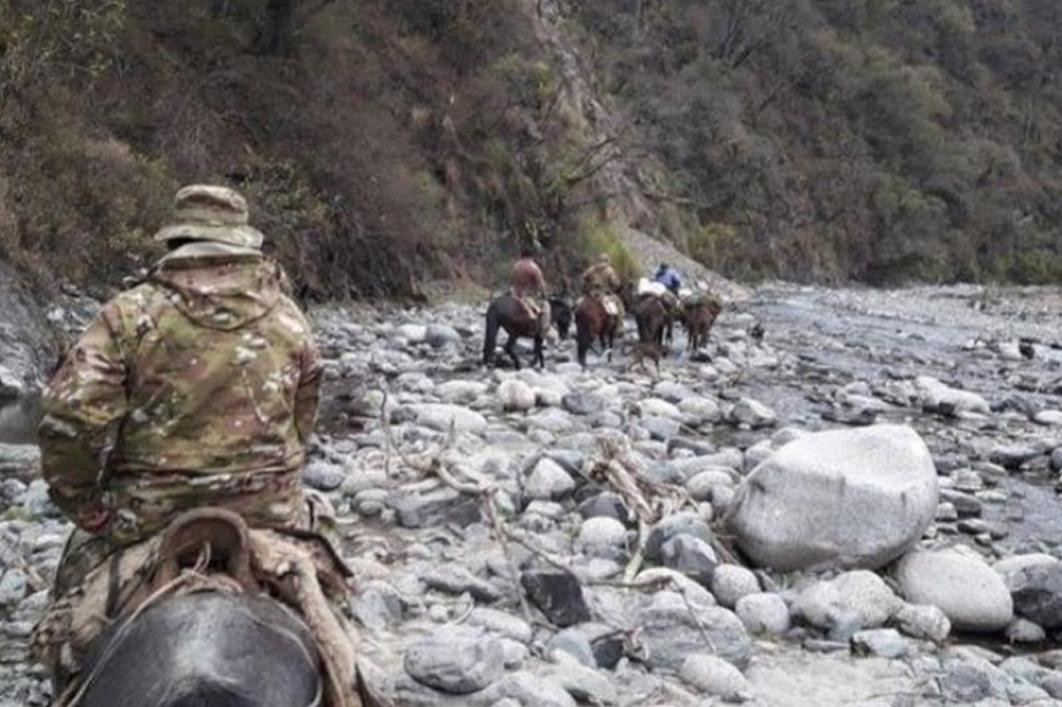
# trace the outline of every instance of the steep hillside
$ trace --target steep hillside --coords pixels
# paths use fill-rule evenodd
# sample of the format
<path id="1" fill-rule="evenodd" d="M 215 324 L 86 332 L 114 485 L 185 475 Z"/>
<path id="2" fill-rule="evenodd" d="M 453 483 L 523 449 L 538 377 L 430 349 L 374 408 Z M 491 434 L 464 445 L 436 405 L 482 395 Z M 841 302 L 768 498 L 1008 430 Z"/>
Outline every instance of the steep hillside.
<path id="1" fill-rule="evenodd" d="M 783 275 L 796 278 L 851 277 L 876 283 L 906 279 L 998 279 L 1056 282 L 1062 274 L 1062 180 L 1062 4 L 1051 0 L 606 0 L 572 4 L 572 33 L 583 36 L 584 55 L 593 59 L 601 92 L 630 115 L 629 141 L 667 166 L 667 181 L 661 189 L 676 208 L 670 233 L 697 254 L 734 273 Z"/>
<path id="2" fill-rule="evenodd" d="M 5 0 L 0 3 L 0 256 L 47 283 L 64 280 L 103 287 L 151 261 L 151 231 L 165 218 L 173 189 L 183 182 L 211 180 L 234 184 L 250 196 L 258 222 L 308 297 L 414 295 L 431 278 L 499 283 L 505 264 L 522 243 L 540 242 L 553 273 L 572 274 L 590 252 L 608 249 L 628 272 L 637 269 L 644 234 L 666 241 L 709 266 L 739 275 L 886 281 L 906 278 L 1050 280 L 1062 273 L 1056 195 L 1060 191 L 1058 37 L 1062 15 L 1049 0 L 934 0 L 918 3 L 878 0 L 598 0 L 196 0 L 176 4 L 133 0 Z"/>

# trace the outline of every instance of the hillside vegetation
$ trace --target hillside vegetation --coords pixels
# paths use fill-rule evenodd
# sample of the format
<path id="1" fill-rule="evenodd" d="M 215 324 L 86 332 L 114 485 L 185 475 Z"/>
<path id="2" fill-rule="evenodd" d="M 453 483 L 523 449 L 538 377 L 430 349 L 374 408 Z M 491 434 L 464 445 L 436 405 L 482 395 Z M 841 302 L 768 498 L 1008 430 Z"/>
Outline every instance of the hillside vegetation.
<path id="1" fill-rule="evenodd" d="M 437 278 L 498 283 L 509 258 L 524 242 L 541 242 L 552 272 L 572 273 L 590 252 L 605 249 L 637 268 L 620 235 L 629 226 L 674 244 L 711 267 L 740 276 L 891 283 L 910 279 L 1052 281 L 1062 275 L 1062 43 L 1062 6 L 1051 0 L 378 0 L 0 0 L 0 256 L 46 283 L 63 281 L 102 287 L 147 264 L 154 255 L 150 235 L 166 217 L 174 188 L 191 181 L 219 181 L 237 186 L 251 199 L 253 216 L 308 297 L 416 295 L 424 281 Z"/>

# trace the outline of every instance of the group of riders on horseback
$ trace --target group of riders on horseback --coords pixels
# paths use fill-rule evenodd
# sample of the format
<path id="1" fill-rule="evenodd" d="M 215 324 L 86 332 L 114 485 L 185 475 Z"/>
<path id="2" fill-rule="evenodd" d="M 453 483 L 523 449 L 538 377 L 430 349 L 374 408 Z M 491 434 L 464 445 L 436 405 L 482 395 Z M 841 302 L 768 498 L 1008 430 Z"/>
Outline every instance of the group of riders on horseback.
<path id="1" fill-rule="evenodd" d="M 678 272 L 666 263 L 661 263 L 651 280 L 643 279 L 637 283 L 621 281 L 607 253 L 602 253 L 581 275 L 581 298 L 574 306 L 563 296 L 547 296 L 547 286 L 533 249 L 527 247 L 512 267 L 509 293 L 495 300 L 488 307 L 483 358 L 484 365 L 493 365 L 498 329 L 505 329 L 509 337 L 503 348 L 516 369 L 521 366 L 514 348 L 517 338 L 531 338 L 534 342 L 533 364 L 544 367 L 543 342 L 556 334 L 565 339 L 573 317 L 576 325 L 577 360 L 586 366 L 586 357 L 595 341 L 610 357 L 616 339 L 622 332 L 626 311 L 629 307 L 636 321 L 639 345 L 655 347 L 654 359 L 663 354 L 665 343 L 671 341 L 675 322 L 682 322 L 688 331 L 688 351 L 696 350 L 705 343 L 708 332 L 722 308 L 720 300 L 709 292 L 685 289 Z"/>
<path id="2" fill-rule="evenodd" d="M 177 192 L 173 221 L 154 236 L 166 252 L 141 283 L 109 300 L 66 355 L 42 393 L 41 470 L 53 502 L 75 526 L 59 561 L 48 605 L 32 636 L 36 658 L 52 673 L 55 706 L 152 705 L 156 707 L 227 706 L 287 707 L 306 704 L 346 707 L 381 704 L 354 665 L 358 641 L 340 607 L 348 603 L 351 573 L 331 543 L 332 514 L 327 499 L 305 488 L 300 479 L 314 427 L 323 367 L 309 321 L 294 300 L 286 273 L 262 253 L 263 234 L 249 225 L 246 200 L 229 188 L 194 184 Z M 627 293 L 605 255 L 583 274 L 583 297 L 574 308 L 580 362 L 595 338 L 609 348 L 622 326 L 625 301 L 634 308 L 641 338 L 659 342 L 676 318 L 693 327 L 713 321 L 719 306 L 711 296 L 681 300 L 681 280 L 664 265 L 653 284 Z M 544 366 L 543 340 L 554 328 L 565 338 L 574 309 L 564 298 L 548 298 L 545 278 L 529 251 L 512 268 L 512 293 L 491 303 L 487 318 L 486 362 L 491 363 L 500 326 L 511 334 L 505 349 L 519 367 L 512 344 L 518 336 L 534 338 L 536 363 Z"/>

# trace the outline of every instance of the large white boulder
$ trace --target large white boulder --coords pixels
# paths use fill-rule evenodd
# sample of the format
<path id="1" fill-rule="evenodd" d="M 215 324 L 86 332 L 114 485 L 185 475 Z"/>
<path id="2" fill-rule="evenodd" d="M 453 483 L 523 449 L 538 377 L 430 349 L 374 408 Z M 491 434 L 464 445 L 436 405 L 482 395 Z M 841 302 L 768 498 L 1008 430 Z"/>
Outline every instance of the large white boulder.
<path id="1" fill-rule="evenodd" d="M 977 632 L 995 632 L 1004 630 L 1013 618 L 1013 601 L 1002 577 L 975 554 L 951 550 L 914 552 L 904 558 L 897 567 L 897 578 L 906 597 L 911 603 L 938 606 L 957 630 Z"/>
<path id="2" fill-rule="evenodd" d="M 878 568 L 903 554 L 920 538 L 934 516 L 938 502 L 937 474 L 928 449 L 917 433 L 907 426 L 881 425 L 863 428 L 829 431 L 805 435 L 785 445 L 758 466 L 740 486 L 726 519 L 741 548 L 756 564 L 786 571 L 828 567 Z"/>

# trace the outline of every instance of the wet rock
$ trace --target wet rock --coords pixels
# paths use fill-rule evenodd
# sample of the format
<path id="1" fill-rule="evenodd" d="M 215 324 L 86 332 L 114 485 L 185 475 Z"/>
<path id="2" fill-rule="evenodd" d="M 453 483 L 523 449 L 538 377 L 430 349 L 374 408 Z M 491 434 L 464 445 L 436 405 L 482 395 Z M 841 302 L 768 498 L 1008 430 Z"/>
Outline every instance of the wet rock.
<path id="1" fill-rule="evenodd" d="M 983 506 L 982 502 L 972 495 L 945 488 L 940 488 L 940 499 L 953 505 L 959 518 L 963 518 L 980 517 L 983 512 Z"/>
<path id="2" fill-rule="evenodd" d="M 521 618 L 500 610 L 484 607 L 475 607 L 465 621 L 470 626 L 479 627 L 490 633 L 522 643 L 529 643 L 532 638 L 532 630 L 530 625 Z"/>
<path id="3" fill-rule="evenodd" d="M 685 485 L 692 498 L 698 501 L 712 501 L 713 490 L 718 487 L 734 487 L 732 471 L 723 468 L 704 470 L 688 480 Z"/>
<path id="4" fill-rule="evenodd" d="M 856 632 L 851 639 L 852 652 L 858 655 L 872 655 L 888 659 L 894 659 L 906 656 L 910 650 L 909 642 L 893 629 L 874 629 Z"/>
<path id="5" fill-rule="evenodd" d="M 756 469 L 740 487 L 727 519 L 741 549 L 758 564 L 785 571 L 822 566 L 877 568 L 896 558 L 919 539 L 935 515 L 938 501 L 937 475 L 927 448 L 918 435 L 909 427 L 882 425 L 854 430 L 837 430 L 806 435 L 784 446 Z"/>
<path id="6" fill-rule="evenodd" d="M 534 467 L 524 482 L 524 490 L 529 498 L 543 500 L 553 500 L 562 498 L 571 493 L 575 487 L 575 482 L 571 477 L 559 464 L 548 457 L 543 457 Z"/>
<path id="7" fill-rule="evenodd" d="M 673 404 L 657 398 L 647 398 L 637 403 L 638 409 L 640 413 L 643 417 L 662 417 L 677 420 L 681 420 L 683 416 L 679 409 Z"/>
<path id="8" fill-rule="evenodd" d="M 978 702 L 991 696 L 993 692 L 991 678 L 985 671 L 974 665 L 960 663 L 949 667 L 939 681 L 942 694 L 949 700 L 962 703 Z"/>
<path id="9" fill-rule="evenodd" d="M 621 522 L 612 518 L 599 516 L 587 519 L 581 525 L 574 544 L 576 551 L 587 555 L 605 557 L 617 557 L 625 553 L 627 538 L 627 529 Z"/>
<path id="10" fill-rule="evenodd" d="M 755 575 L 749 570 L 738 565 L 730 564 L 721 564 L 716 567 L 712 575 L 711 586 L 712 592 L 718 602 L 724 607 L 733 608 L 742 597 L 760 592 L 761 588 Z"/>
<path id="11" fill-rule="evenodd" d="M 640 424 L 650 435 L 652 440 L 667 441 L 680 433 L 681 427 L 680 423 L 674 419 L 662 417 L 648 417 L 642 419 Z"/>
<path id="12" fill-rule="evenodd" d="M 768 593 L 757 593 L 746 595 L 740 598 L 735 605 L 735 612 L 746 628 L 749 633 L 754 635 L 763 634 L 774 636 L 780 636 L 789 631 L 791 623 L 789 609 L 783 599 L 776 594 Z"/>
<path id="13" fill-rule="evenodd" d="M 478 498 L 461 493 L 449 488 L 437 487 L 432 489 L 420 490 L 402 490 L 394 493 L 389 497 L 388 504 L 396 511 L 399 524 L 406 528 L 418 528 L 453 523 L 463 527 L 479 521 L 482 516 L 482 505 Z"/>
<path id="14" fill-rule="evenodd" d="M 959 519 L 958 513 L 953 503 L 947 502 L 942 502 L 938 504 L 937 511 L 935 515 L 935 520 L 939 522 L 953 522 Z"/>
<path id="15" fill-rule="evenodd" d="M 1058 410 L 1043 410 L 1036 413 L 1033 418 L 1034 422 L 1046 426 L 1062 426 L 1062 411 Z"/>
<path id="16" fill-rule="evenodd" d="M 975 493 L 984 489 L 984 482 L 980 475 L 971 469 L 959 469 L 952 472 L 951 477 L 952 483 L 952 487 L 957 490 L 969 493 Z"/>
<path id="17" fill-rule="evenodd" d="M 509 411 L 527 411 L 533 409 L 536 404 L 536 395 L 530 386 L 520 380 L 511 378 L 504 381 L 499 385 L 497 393 L 503 409 Z"/>
<path id="18" fill-rule="evenodd" d="M 680 534 L 673 537 L 661 546 L 661 561 L 664 566 L 683 574 L 705 586 L 710 586 L 714 571 L 718 562 L 715 554 L 710 545 L 701 539 L 687 534 Z"/>
<path id="19" fill-rule="evenodd" d="M 993 569 L 1003 577 L 1005 582 L 1009 582 L 1010 576 L 1024 569 L 1036 566 L 1051 565 L 1059 564 L 1059 560 L 1053 556 L 1043 553 L 1026 553 L 1005 558 L 998 561 L 993 565 Z"/>
<path id="20" fill-rule="evenodd" d="M 901 631 L 910 636 L 940 643 L 947 638 L 951 630 L 951 622 L 940 608 L 930 605 L 906 604 L 896 612 L 895 620 Z"/>
<path id="21" fill-rule="evenodd" d="M 648 560 L 656 561 L 660 560 L 663 544 L 677 535 L 686 534 L 709 543 L 713 537 L 711 529 L 699 513 L 692 511 L 683 511 L 666 517 L 653 527 L 646 542 L 646 556 Z"/>
<path id="22" fill-rule="evenodd" d="M 28 578 L 22 570 L 15 568 L 6 570 L 0 578 L 0 606 L 4 606 L 8 607 L 16 605 L 24 599 L 29 590 Z"/>
<path id="23" fill-rule="evenodd" d="M 447 432 L 452 428 L 458 432 L 466 432 L 476 434 L 481 434 L 486 431 L 487 425 L 486 419 L 479 413 L 457 405 L 439 404 L 418 404 L 410 407 L 418 423 L 436 430 Z"/>
<path id="24" fill-rule="evenodd" d="M 897 578 L 907 599 L 913 603 L 935 605 L 943 611 L 956 629 L 975 632 L 987 632 L 1002 631 L 1013 619 L 1013 604 L 1010 594 L 1001 577 L 979 558 L 952 550 L 928 552 L 924 551 L 914 552 L 903 558 L 897 567 Z"/>
<path id="25" fill-rule="evenodd" d="M 595 670 L 585 666 L 571 659 L 561 659 L 555 668 L 549 670 L 547 674 L 552 682 L 560 686 L 579 702 L 594 704 L 614 704 L 617 699 L 617 690 L 610 680 Z"/>
<path id="26" fill-rule="evenodd" d="M 831 631 L 831 636 L 839 640 L 846 640 L 858 630 L 879 627 L 891 618 L 903 604 L 876 574 L 865 571 L 856 571 L 843 574 L 833 580 L 818 582 L 807 587 L 797 598 L 792 607 L 794 615 L 811 625 Z"/>
<path id="27" fill-rule="evenodd" d="M 917 379 L 915 383 L 923 408 L 930 411 L 948 415 L 959 415 L 969 413 L 988 415 L 991 411 L 988 402 L 980 395 L 970 392 L 952 388 L 931 377 L 923 376 Z"/>
<path id="28" fill-rule="evenodd" d="M 629 522 L 629 512 L 622 498 L 618 494 L 611 492 L 602 492 L 588 498 L 578 506 L 578 512 L 585 519 L 596 517 L 608 517 L 624 523 Z"/>
<path id="29" fill-rule="evenodd" d="M 1036 623 L 1048 630 L 1062 628 L 1062 563 L 1057 562 L 1050 564 L 1044 564 L 1029 566 L 1011 573 L 1007 578 L 1006 584 L 1013 599 L 1015 613 Z"/>
<path id="30" fill-rule="evenodd" d="M 892 618 L 904 603 L 892 591 L 878 575 L 865 570 L 846 572 L 831 581 L 838 594 L 838 605 L 844 609 L 853 613 L 858 617 L 860 625 L 866 628 L 875 628 L 883 625 Z"/>
<path id="31" fill-rule="evenodd" d="M 0 478 L 11 477 L 17 477 L 27 479 L 34 475 L 39 467 L 40 451 L 38 445 L 21 445 L 0 443 Z"/>
<path id="32" fill-rule="evenodd" d="M 678 402 L 678 409 L 684 414 L 695 420 L 698 424 L 702 424 L 712 422 L 719 422 L 722 418 L 722 412 L 717 402 L 707 398 L 691 397 L 683 399 Z"/>
<path id="33" fill-rule="evenodd" d="M 525 671 L 520 671 L 506 675 L 477 696 L 477 704 L 499 707 L 505 699 L 514 707 L 576 707 L 576 702 L 566 690 L 555 682 Z"/>
<path id="34" fill-rule="evenodd" d="M 495 639 L 471 636 L 443 628 L 431 636 L 417 641 L 405 649 L 404 666 L 408 674 L 420 683 L 450 694 L 468 694 L 482 690 L 501 677 L 504 669 L 502 657 L 503 653 L 500 643 Z"/>
<path id="35" fill-rule="evenodd" d="M 690 605 L 679 595 L 673 592 L 663 591 L 655 593 L 651 604 L 638 612 L 632 624 L 641 628 L 641 637 L 647 652 L 646 662 L 652 667 L 678 671 L 688 655 L 710 651 L 740 668 L 747 666 L 751 653 L 751 644 L 742 622 L 730 611 L 717 607 L 706 607 L 695 604 Z M 705 635 L 712 644 L 706 646 Z"/>
<path id="36" fill-rule="evenodd" d="M 59 510 L 51 501 L 46 483 L 41 479 L 36 479 L 30 483 L 24 492 L 14 500 L 15 504 L 20 505 L 31 517 L 38 519 L 61 516 Z"/>
<path id="37" fill-rule="evenodd" d="M 625 647 L 623 639 L 612 632 L 610 633 L 595 639 L 592 643 L 594 658 L 598 667 L 610 670 L 615 668 L 619 661 L 624 655 Z"/>
<path id="38" fill-rule="evenodd" d="M 453 380 L 437 385 L 434 389 L 434 394 L 446 404 L 467 404 L 473 402 L 480 396 L 485 394 L 488 386 L 484 383 L 479 381 L 459 380 Z"/>
<path id="39" fill-rule="evenodd" d="M 393 338 L 403 340 L 408 343 L 413 344 L 424 342 L 427 336 L 427 326 L 418 324 L 404 324 L 397 327 L 393 330 Z"/>
<path id="40" fill-rule="evenodd" d="M 1005 634 L 1008 642 L 1012 644 L 1017 644 L 1040 643 L 1046 640 L 1047 636 L 1046 632 L 1043 627 L 1033 622 L 1023 618 L 1016 618 L 1006 627 Z"/>
<path id="41" fill-rule="evenodd" d="M 590 612 L 585 600 L 580 584 L 574 575 L 560 571 L 531 571 L 521 574 L 521 584 L 531 602 L 555 625 L 565 627 L 590 619 Z"/>
<path id="42" fill-rule="evenodd" d="M 742 702 L 749 698 L 751 691 L 749 684 L 742 673 L 732 664 L 716 656 L 708 654 L 695 654 L 685 657 L 678 674 L 685 682 L 698 691 L 731 702 Z"/>
<path id="43" fill-rule="evenodd" d="M 730 420 L 737 424 L 744 424 L 755 429 L 775 425 L 778 416 L 767 406 L 751 398 L 744 398 L 735 404 L 730 413 Z"/>
<path id="44" fill-rule="evenodd" d="M 546 643 L 546 656 L 550 657 L 557 651 L 563 652 L 583 665 L 589 667 L 593 667 L 597 665 L 592 646 L 590 641 L 586 634 L 577 627 L 572 627 L 559 632 Z"/>
<path id="45" fill-rule="evenodd" d="M 500 598 L 500 591 L 487 581 L 475 576 L 471 571 L 460 565 L 453 563 L 449 563 L 427 568 L 420 576 L 421 580 L 430 588 L 456 595 L 467 593 L 478 600 L 486 602 L 493 602 Z"/>
<path id="46" fill-rule="evenodd" d="M 19 399 L 23 397 L 27 394 L 27 387 L 22 376 L 20 376 L 5 366 L 0 365 L 0 403 L 8 403 Z"/>
<path id="47" fill-rule="evenodd" d="M 607 401 L 602 397 L 592 393 L 577 391 L 563 396 L 562 401 L 562 408 L 573 415 L 588 416 L 596 414 L 604 410 Z"/>
<path id="48" fill-rule="evenodd" d="M 1062 471 L 1062 447 L 1059 447 L 1052 450 L 1050 457 L 1050 466 L 1053 471 Z"/>
<path id="49" fill-rule="evenodd" d="M 1029 443 L 1025 444 L 1016 444 L 1002 445 L 993 449 L 990 454 L 990 460 L 1008 469 L 1018 469 L 1025 463 L 1045 454 L 1046 450 L 1041 444 Z"/>
<path id="50" fill-rule="evenodd" d="M 437 348 L 442 348 L 454 344 L 459 344 L 461 341 L 461 335 L 451 326 L 444 324 L 429 324 L 426 329 L 423 340 L 432 347 Z"/>
<path id="51" fill-rule="evenodd" d="M 340 487 L 346 478 L 346 473 L 342 466 L 321 460 L 314 460 L 307 465 L 302 473 L 302 482 L 311 488 L 326 492 L 332 491 Z"/>

